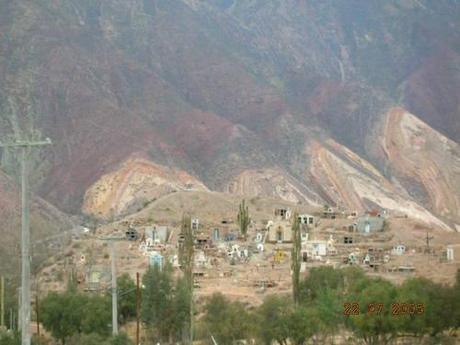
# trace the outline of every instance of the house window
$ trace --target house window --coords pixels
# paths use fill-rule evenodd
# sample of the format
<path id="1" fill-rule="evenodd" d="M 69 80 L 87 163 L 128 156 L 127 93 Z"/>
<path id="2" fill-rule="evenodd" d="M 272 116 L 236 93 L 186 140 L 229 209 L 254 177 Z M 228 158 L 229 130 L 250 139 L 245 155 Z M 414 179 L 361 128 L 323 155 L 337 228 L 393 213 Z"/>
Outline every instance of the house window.
<path id="1" fill-rule="evenodd" d="M 313 224 L 313 217 L 309 217 L 309 221 L 308 219 L 309 224 Z"/>

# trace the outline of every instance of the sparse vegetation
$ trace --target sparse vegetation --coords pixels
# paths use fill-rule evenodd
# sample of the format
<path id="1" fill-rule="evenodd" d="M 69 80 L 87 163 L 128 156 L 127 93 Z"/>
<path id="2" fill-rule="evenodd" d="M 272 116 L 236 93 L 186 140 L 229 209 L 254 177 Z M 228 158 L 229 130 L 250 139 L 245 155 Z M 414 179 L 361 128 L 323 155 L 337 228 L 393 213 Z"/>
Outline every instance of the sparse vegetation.
<path id="1" fill-rule="evenodd" d="M 172 267 L 167 264 L 161 269 L 157 264 L 149 268 L 143 279 L 143 283 L 145 287 L 142 298 L 142 310 L 141 308 L 142 321 L 146 324 L 148 337 L 152 343 L 167 341 L 171 339 L 178 341 L 187 340 L 188 331 L 184 333 L 184 326 L 188 325 L 190 321 L 190 299 L 189 290 L 185 281 L 181 279 L 174 283 L 172 275 Z"/>

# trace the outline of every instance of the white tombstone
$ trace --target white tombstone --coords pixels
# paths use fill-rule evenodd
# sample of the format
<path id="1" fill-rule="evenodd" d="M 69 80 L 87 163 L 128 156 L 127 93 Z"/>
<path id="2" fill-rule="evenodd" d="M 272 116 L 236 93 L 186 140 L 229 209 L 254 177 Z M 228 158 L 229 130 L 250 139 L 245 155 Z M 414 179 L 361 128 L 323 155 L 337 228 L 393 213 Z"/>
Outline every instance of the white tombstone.
<path id="1" fill-rule="evenodd" d="M 449 246 L 447 246 L 446 253 L 447 261 L 454 261 L 454 252 L 453 247 Z"/>
<path id="2" fill-rule="evenodd" d="M 370 262 L 370 258 L 369 254 L 366 254 L 366 255 L 363 261 L 363 264 L 369 264 Z"/>
<path id="3" fill-rule="evenodd" d="M 195 218 L 191 220 L 191 224 L 192 230 L 198 230 L 199 226 L 199 219 Z"/>
<path id="4" fill-rule="evenodd" d="M 365 233 L 370 233 L 370 223 L 366 223 L 365 228 Z"/>
<path id="5" fill-rule="evenodd" d="M 403 255 L 405 253 L 406 249 L 405 245 L 400 244 L 395 246 L 394 246 L 392 250 L 392 254 L 395 255 Z"/>

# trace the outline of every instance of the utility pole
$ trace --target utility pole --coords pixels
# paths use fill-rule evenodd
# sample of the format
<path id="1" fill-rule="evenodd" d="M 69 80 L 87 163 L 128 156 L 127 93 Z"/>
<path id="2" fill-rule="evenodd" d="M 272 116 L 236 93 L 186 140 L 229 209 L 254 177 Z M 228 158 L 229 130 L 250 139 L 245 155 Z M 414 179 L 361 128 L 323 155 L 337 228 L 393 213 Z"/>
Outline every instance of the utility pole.
<path id="1" fill-rule="evenodd" d="M 5 325 L 4 315 L 5 311 L 5 281 L 4 276 L 1 276 L 0 281 L 0 287 L 1 291 L 0 296 L 0 314 L 1 312 L 0 319 L 0 328 L 3 328 Z"/>
<path id="2" fill-rule="evenodd" d="M 430 247 L 430 241 L 435 237 L 429 236 L 429 234 L 427 231 L 426 236 L 426 247 L 425 252 L 429 253 L 431 252 Z"/>
<path id="3" fill-rule="evenodd" d="M 109 241 L 111 249 L 111 272 L 112 308 L 112 333 L 114 336 L 118 335 L 118 292 L 117 285 L 116 262 L 116 248 L 115 241 L 123 240 L 126 237 L 107 237 L 105 238 L 99 238 L 102 240 Z"/>
<path id="4" fill-rule="evenodd" d="M 38 290 L 35 298 L 36 314 L 36 320 L 37 334 L 39 338 L 40 336 L 40 320 L 39 307 L 39 303 Z"/>
<path id="5" fill-rule="evenodd" d="M 140 292 L 140 274 L 138 271 L 136 274 L 136 345 L 140 345 L 140 301 L 141 297 Z"/>
<path id="6" fill-rule="evenodd" d="M 113 332 L 112 332 L 114 336 L 118 335 L 118 296 L 117 285 L 116 266 L 116 262 L 115 254 L 116 256 L 115 242 L 111 241 L 111 260 L 112 282 L 112 326 Z"/>
<path id="7" fill-rule="evenodd" d="M 22 327 L 21 321 L 22 309 L 21 297 L 22 293 L 22 289 L 20 286 L 18 289 L 18 313 L 16 317 L 17 319 L 17 327 L 18 331 L 21 331 Z"/>
<path id="8" fill-rule="evenodd" d="M 20 317 L 22 326 L 21 333 L 21 345 L 31 345 L 30 322 L 31 318 L 30 287 L 30 257 L 29 253 L 30 249 L 30 235 L 29 212 L 29 197 L 28 174 L 28 154 L 31 148 L 53 144 L 48 137 L 46 140 L 42 141 L 19 140 L 11 143 L 0 143 L 0 147 L 11 148 L 21 148 L 21 183 L 22 205 L 21 238 L 21 261 L 22 265 L 21 276 L 21 313 Z"/>

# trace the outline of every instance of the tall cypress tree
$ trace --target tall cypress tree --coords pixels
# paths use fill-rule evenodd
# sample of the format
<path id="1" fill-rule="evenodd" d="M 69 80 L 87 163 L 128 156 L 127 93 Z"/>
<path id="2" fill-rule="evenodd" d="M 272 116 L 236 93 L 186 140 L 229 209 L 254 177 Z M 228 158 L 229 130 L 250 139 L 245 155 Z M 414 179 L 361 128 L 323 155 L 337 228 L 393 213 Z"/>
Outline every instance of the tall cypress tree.
<path id="1" fill-rule="evenodd" d="M 299 218 L 297 213 L 294 213 L 294 220 L 292 226 L 293 248 L 292 246 L 291 259 L 292 280 L 293 290 L 293 298 L 296 305 L 299 301 L 300 274 L 301 258 L 301 242 L 300 223 Z"/>
<path id="2" fill-rule="evenodd" d="M 179 251 L 179 258 L 180 262 L 184 275 L 184 282 L 187 286 L 187 290 L 189 291 L 189 300 L 190 316 L 188 321 L 188 325 L 184 325 L 183 338 L 188 338 L 191 345 L 193 338 L 193 286 L 194 282 L 193 275 L 194 243 L 193 234 L 191 226 L 191 219 L 190 215 L 184 215 L 182 220 L 181 229 L 181 234 L 183 238 L 183 242 L 180 244 Z"/>

